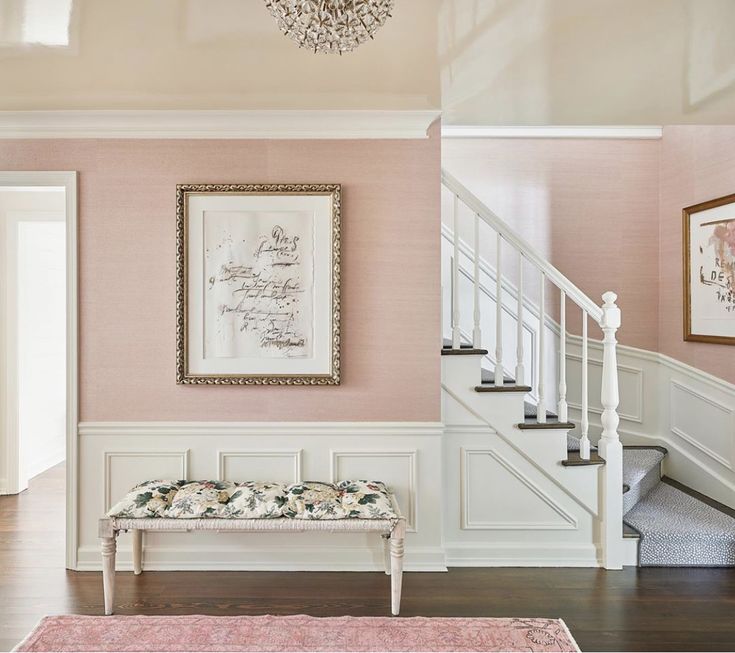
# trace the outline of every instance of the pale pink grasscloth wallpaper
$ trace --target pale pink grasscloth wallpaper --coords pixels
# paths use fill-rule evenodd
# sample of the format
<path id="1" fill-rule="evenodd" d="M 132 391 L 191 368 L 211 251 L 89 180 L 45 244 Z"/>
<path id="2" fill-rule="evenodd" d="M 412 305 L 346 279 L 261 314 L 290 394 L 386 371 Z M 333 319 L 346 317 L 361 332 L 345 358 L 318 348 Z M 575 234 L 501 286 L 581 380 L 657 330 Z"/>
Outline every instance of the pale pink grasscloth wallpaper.
<path id="1" fill-rule="evenodd" d="M 666 126 L 661 144 L 661 172 L 659 224 L 660 244 L 659 272 L 660 284 L 659 323 L 659 346 L 661 352 L 735 384 L 735 346 L 688 342 L 683 341 L 682 217 L 682 209 L 691 205 L 735 193 L 735 125 L 725 126 Z"/>
<path id="2" fill-rule="evenodd" d="M 79 170 L 80 355 L 80 418 L 84 421 L 124 420 L 373 421 L 432 421 L 440 419 L 439 304 L 439 195 L 440 141 L 436 126 L 429 140 L 351 141 L 55 140 L 1 141 L 0 168 L 7 170 Z M 343 384 L 337 387 L 305 388 L 176 386 L 175 380 L 175 184 L 196 183 L 335 182 L 343 184 L 342 352 Z"/>
<path id="3" fill-rule="evenodd" d="M 589 296 L 600 303 L 602 293 L 611 289 L 618 293 L 624 321 L 617 338 L 624 344 L 656 351 L 658 322 L 658 196 L 659 142 L 654 140 L 496 139 L 445 139 L 442 146 L 442 164 L 501 218 L 507 222 Z M 567 318 L 570 331 L 580 333 L 580 312 L 568 304 Z M 532 298 L 538 296 L 538 284 L 528 268 L 524 286 Z M 549 284 L 547 310 L 555 315 L 558 305 L 558 291 L 552 294 Z M 600 330 L 590 325 L 590 336 L 601 337 Z"/>

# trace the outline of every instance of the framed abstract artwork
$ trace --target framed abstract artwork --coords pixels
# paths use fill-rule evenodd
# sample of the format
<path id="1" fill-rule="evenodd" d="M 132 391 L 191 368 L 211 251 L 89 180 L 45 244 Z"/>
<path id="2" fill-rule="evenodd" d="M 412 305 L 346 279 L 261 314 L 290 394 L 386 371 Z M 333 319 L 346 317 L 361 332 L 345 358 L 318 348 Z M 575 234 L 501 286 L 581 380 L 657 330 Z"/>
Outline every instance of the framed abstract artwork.
<path id="1" fill-rule="evenodd" d="M 684 326 L 684 340 L 691 341 L 735 345 L 735 194 L 684 208 L 683 210 Z"/>
<path id="2" fill-rule="evenodd" d="M 341 190 L 340 184 L 186 184 L 177 186 L 177 345 L 176 382 L 182 384 L 307 385 L 337 385 L 340 380 L 340 246 Z"/>

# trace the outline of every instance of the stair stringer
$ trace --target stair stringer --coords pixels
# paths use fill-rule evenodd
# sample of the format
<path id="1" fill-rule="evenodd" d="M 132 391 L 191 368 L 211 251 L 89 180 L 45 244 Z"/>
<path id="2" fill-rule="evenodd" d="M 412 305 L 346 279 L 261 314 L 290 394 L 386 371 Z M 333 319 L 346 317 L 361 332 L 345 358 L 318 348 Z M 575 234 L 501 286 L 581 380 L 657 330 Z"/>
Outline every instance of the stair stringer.
<path id="1" fill-rule="evenodd" d="M 519 392 L 478 393 L 474 390 L 475 374 L 468 379 L 468 371 L 473 369 L 479 370 L 482 356 L 478 355 L 442 356 L 442 390 L 479 421 L 485 425 L 525 459 L 537 468 L 539 472 L 568 495 L 581 507 L 596 518 L 599 513 L 600 466 L 569 468 L 560 463 L 567 458 L 567 429 L 547 429 L 536 431 L 522 431 L 515 426 L 524 419 L 524 394 Z"/>

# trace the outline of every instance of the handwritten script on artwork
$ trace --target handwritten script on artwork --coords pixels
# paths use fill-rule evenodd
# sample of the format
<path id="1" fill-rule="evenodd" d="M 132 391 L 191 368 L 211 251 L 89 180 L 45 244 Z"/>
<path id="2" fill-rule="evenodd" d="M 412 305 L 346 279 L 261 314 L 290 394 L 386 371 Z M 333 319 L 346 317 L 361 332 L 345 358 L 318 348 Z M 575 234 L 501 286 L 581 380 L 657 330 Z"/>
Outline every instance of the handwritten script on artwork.
<path id="1" fill-rule="evenodd" d="M 313 214 L 307 211 L 280 212 L 272 211 L 207 211 L 204 215 L 204 289 L 205 297 L 204 358 L 302 358 L 312 356 L 313 342 L 312 328 L 313 308 Z"/>
<path id="2" fill-rule="evenodd" d="M 698 273 L 700 289 L 710 295 L 708 304 L 713 318 L 729 315 L 735 316 L 735 217 L 702 223 L 698 230 L 697 238 L 698 256 L 699 262 Z"/>

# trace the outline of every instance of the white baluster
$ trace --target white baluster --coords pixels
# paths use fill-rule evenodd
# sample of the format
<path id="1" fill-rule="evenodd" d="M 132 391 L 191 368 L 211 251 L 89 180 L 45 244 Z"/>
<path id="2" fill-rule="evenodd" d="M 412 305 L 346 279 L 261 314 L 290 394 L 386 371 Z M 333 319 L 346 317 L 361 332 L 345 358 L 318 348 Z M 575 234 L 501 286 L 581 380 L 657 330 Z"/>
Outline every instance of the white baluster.
<path id="1" fill-rule="evenodd" d="M 517 345 L 516 352 L 517 358 L 515 374 L 516 385 L 523 385 L 525 376 L 524 363 L 524 342 L 523 337 L 524 333 L 523 322 L 523 265 L 524 259 L 522 253 L 519 252 L 518 278 L 517 295 Z"/>
<path id="2" fill-rule="evenodd" d="M 559 359 L 559 376 L 558 391 L 559 395 L 557 409 L 559 422 L 568 422 L 568 409 L 566 397 L 567 392 L 566 375 L 566 294 L 562 289 L 560 292 L 560 336 Z"/>
<path id="3" fill-rule="evenodd" d="M 452 270 L 452 347 L 456 349 L 460 348 L 461 342 L 460 319 L 460 300 L 459 277 L 459 257 L 460 253 L 459 244 L 459 198 L 454 194 L 453 201 L 453 247 Z"/>
<path id="4" fill-rule="evenodd" d="M 479 260 L 480 256 L 479 249 L 479 224 L 480 220 L 479 215 L 474 214 L 474 251 L 473 272 L 474 294 L 473 300 L 474 304 L 473 321 L 473 347 L 477 348 L 481 348 L 482 344 L 480 322 L 481 324 L 480 297 L 480 273 Z"/>
<path id="5" fill-rule="evenodd" d="M 615 304 L 616 294 L 609 291 L 603 295 L 603 317 L 600 325 L 604 333 L 601 401 L 603 412 L 601 417 L 602 433 L 598 446 L 600 455 L 606 462 L 602 472 L 603 476 L 602 487 L 603 516 L 601 526 L 603 564 L 606 569 L 622 569 L 623 553 L 622 524 L 622 457 L 623 451 L 618 432 L 619 417 L 617 411 L 619 396 L 616 350 L 616 332 L 621 323 L 621 311 Z"/>
<path id="6" fill-rule="evenodd" d="M 589 427 L 588 386 L 588 314 L 583 309 L 582 314 L 582 381 L 581 396 L 582 400 L 581 407 L 581 427 L 580 450 L 579 454 L 581 459 L 586 460 L 590 460 L 590 442 L 588 436 Z"/>
<path id="7" fill-rule="evenodd" d="M 545 287 L 546 278 L 545 273 L 541 272 L 540 281 L 539 320 L 539 334 L 538 338 L 539 346 L 539 358 L 537 388 L 538 399 L 537 408 L 537 422 L 546 423 L 545 383 L 544 377 L 545 373 Z"/>
<path id="8" fill-rule="evenodd" d="M 502 266 L 501 262 L 502 256 L 502 237 L 500 233 L 497 233 L 496 248 L 496 334 L 495 358 L 494 381 L 495 386 L 502 386 L 504 377 L 503 366 L 502 327 Z"/>

